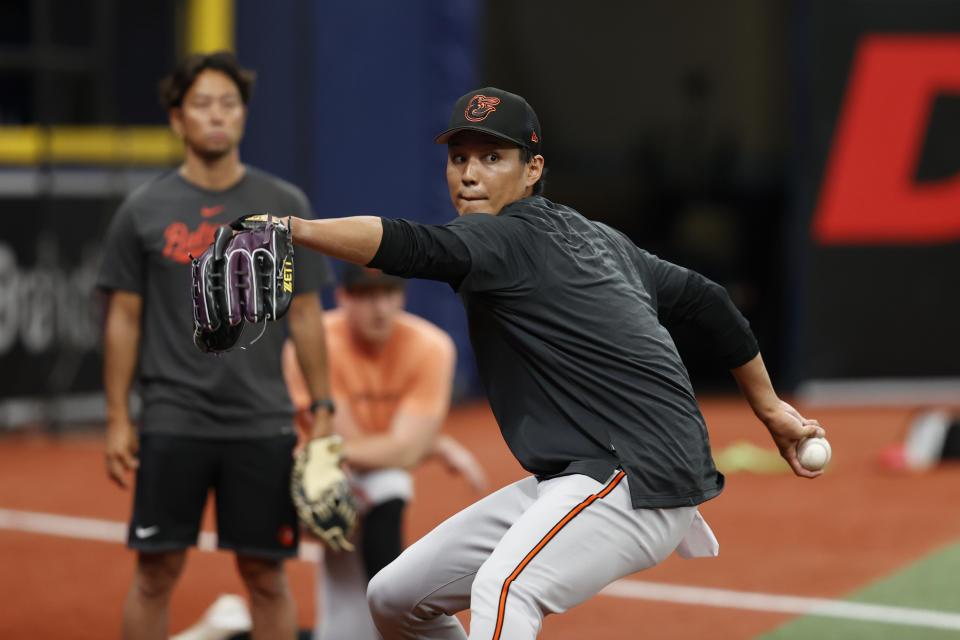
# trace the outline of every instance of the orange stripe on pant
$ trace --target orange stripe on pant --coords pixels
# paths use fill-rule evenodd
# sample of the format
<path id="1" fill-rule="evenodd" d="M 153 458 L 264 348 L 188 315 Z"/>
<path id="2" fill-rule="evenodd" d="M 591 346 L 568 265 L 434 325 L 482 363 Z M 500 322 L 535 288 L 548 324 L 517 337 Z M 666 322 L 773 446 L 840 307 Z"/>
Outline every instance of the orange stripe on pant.
<path id="1" fill-rule="evenodd" d="M 604 497 L 612 491 L 625 476 L 625 472 L 620 471 L 603 490 L 590 496 L 575 507 L 554 526 L 524 558 L 505 581 L 500 594 L 496 625 L 493 640 L 499 640 L 503 625 L 505 612 L 505 607 L 509 589 L 512 583 L 532 560 L 558 532 L 576 516 L 596 500 Z"/>

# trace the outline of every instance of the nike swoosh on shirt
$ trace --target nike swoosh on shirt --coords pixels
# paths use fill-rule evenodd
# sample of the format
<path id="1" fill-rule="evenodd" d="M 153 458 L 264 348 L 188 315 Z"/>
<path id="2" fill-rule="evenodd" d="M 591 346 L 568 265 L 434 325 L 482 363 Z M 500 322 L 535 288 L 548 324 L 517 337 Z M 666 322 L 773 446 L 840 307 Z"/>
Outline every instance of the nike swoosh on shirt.
<path id="1" fill-rule="evenodd" d="M 223 212 L 225 208 L 223 204 L 210 207 L 201 207 L 201 217 L 207 218 L 215 216 Z"/>
<path id="2" fill-rule="evenodd" d="M 159 529 L 160 528 L 156 525 L 148 527 L 135 527 L 134 533 L 136 537 L 141 539 L 150 537 L 158 533 Z"/>

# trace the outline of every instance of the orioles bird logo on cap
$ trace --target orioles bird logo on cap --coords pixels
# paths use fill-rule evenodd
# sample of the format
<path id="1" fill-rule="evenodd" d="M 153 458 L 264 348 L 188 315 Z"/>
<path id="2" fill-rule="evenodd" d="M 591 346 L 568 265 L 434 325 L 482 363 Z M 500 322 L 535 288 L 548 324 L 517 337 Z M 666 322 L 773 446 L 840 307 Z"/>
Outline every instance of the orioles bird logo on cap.
<path id="1" fill-rule="evenodd" d="M 477 122 L 484 120 L 491 112 L 496 111 L 495 105 L 500 104 L 500 99 L 496 97 L 488 97 L 478 93 L 471 98 L 465 110 L 465 117 L 468 121 Z"/>

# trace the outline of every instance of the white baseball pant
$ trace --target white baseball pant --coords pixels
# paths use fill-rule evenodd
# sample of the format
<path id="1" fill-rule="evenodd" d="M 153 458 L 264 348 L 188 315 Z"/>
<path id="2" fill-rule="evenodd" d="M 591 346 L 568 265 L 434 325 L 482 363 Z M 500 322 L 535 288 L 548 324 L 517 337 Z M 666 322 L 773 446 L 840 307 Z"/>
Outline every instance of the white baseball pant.
<path id="1" fill-rule="evenodd" d="M 617 579 L 658 564 L 675 550 L 685 557 L 717 555 L 717 541 L 695 507 L 663 509 L 633 509 L 624 472 L 617 472 L 604 484 L 583 475 L 570 475 L 539 482 L 533 476 L 513 483 L 451 517 L 406 550 L 369 582 L 367 594 L 373 619 L 384 640 L 410 639 L 463 640 L 469 638 L 454 614 L 470 607 L 470 640 L 524 640 L 536 638 L 545 614 L 562 612 L 586 600 Z"/>

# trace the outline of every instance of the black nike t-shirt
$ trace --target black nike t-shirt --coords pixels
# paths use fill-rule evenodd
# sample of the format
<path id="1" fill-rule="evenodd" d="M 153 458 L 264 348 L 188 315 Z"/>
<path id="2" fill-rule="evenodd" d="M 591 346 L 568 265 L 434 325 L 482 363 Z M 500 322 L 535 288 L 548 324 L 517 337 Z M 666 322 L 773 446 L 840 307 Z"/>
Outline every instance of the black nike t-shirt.
<path id="1" fill-rule="evenodd" d="M 506 206 L 498 216 L 471 213 L 440 227 L 383 218 L 384 234 L 379 251 L 370 265 L 401 276 L 429 278 L 449 282 L 462 297 L 480 375 L 506 443 L 525 469 L 542 477 L 582 472 L 603 482 L 618 465 L 627 471 L 635 507 L 668 507 L 698 504 L 719 494 L 724 483 L 712 460 L 707 430 L 684 366 L 665 324 L 690 321 L 712 335 L 720 360 L 732 368 L 746 363 L 759 352 L 749 325 L 720 286 L 694 272 L 662 260 L 642 250 L 621 233 L 542 197 L 530 197 Z"/>
<path id="2" fill-rule="evenodd" d="M 284 338 L 283 322 L 268 322 L 262 337 L 245 349 L 237 348 L 220 356 L 203 353 L 192 343 L 193 321 L 190 255 L 197 257 L 209 246 L 218 227 L 242 215 L 254 213 L 313 218 L 308 201 L 299 188 L 249 166 L 240 182 L 223 191 L 209 191 L 188 182 L 173 170 L 133 192 L 122 204 L 109 226 L 97 287 L 132 292 L 143 296 L 138 374 L 143 405 L 140 421 L 140 432 L 211 437 L 257 437 L 293 433 L 293 408 L 281 372 L 281 350 Z M 294 295 L 317 291 L 331 279 L 327 259 L 313 251 L 295 251 Z M 262 326 L 246 326 L 241 345 L 254 339 Z"/>

